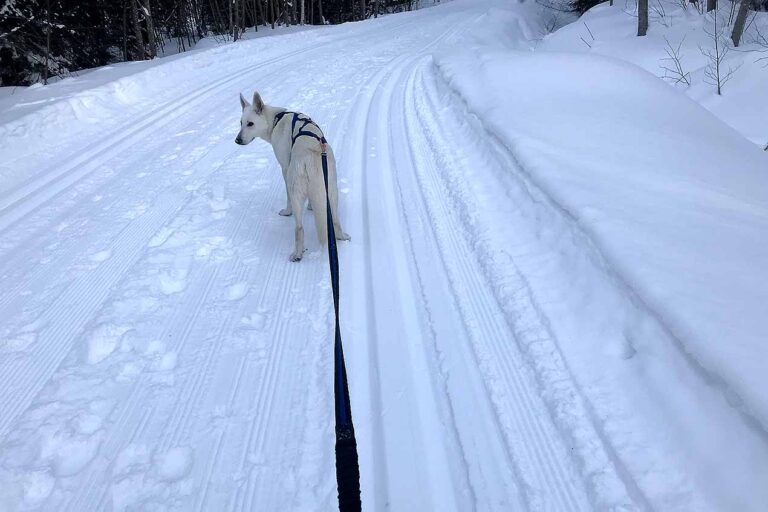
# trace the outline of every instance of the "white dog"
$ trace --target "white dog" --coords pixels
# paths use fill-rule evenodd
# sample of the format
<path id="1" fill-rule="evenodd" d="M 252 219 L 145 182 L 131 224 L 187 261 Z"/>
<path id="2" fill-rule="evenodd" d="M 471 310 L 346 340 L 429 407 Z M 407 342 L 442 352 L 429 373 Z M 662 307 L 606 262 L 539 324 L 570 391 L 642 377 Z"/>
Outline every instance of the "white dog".
<path id="1" fill-rule="evenodd" d="M 335 158 L 319 127 L 303 114 L 288 112 L 287 109 L 265 105 L 257 91 L 253 97 L 253 103 L 249 104 L 241 93 L 240 102 L 242 107 L 241 128 L 235 140 L 236 144 L 247 145 L 258 137 L 270 143 L 282 170 L 287 192 L 287 207 L 278 213 L 284 216 L 295 215 L 295 248 L 290 257 L 291 261 L 301 261 L 304 251 L 303 210 L 308 198 L 310 208 L 313 212 L 319 241 L 323 245 L 327 244 L 326 196 L 321 157 L 323 146 L 326 147 L 328 166 L 328 191 L 336 239 L 349 241 L 350 237 L 342 229 L 338 214 L 338 195 Z"/>

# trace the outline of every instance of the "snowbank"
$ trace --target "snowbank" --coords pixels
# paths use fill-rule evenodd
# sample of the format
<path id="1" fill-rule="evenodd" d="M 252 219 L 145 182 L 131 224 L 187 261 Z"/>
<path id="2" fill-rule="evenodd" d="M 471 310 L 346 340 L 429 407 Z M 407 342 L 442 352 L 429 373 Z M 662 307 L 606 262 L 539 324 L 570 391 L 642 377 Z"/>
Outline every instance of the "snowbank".
<path id="1" fill-rule="evenodd" d="M 610 56 L 633 63 L 660 77 L 665 77 L 668 82 L 687 94 L 762 148 L 768 144 L 768 103 L 758 100 L 768 89 L 768 60 L 758 60 L 767 56 L 768 49 L 756 43 L 761 35 L 768 36 L 768 13 L 754 13 L 738 49 L 733 49 L 730 39 L 730 26 L 726 26 L 730 15 L 730 2 L 722 2 L 718 15 L 718 24 L 721 30 L 721 44 L 730 47 L 722 63 L 723 75 L 730 69 L 734 71 L 731 80 L 725 83 L 720 97 L 704 74 L 710 60 L 701 52 L 713 47 L 714 14 L 703 15 L 698 13 L 692 4 L 682 3 L 660 0 L 653 3 L 649 31 L 645 37 L 636 37 L 637 19 L 623 2 L 615 2 L 613 6 L 604 3 L 593 8 L 576 21 L 545 38 L 536 49 L 550 51 L 585 52 Z M 691 84 L 681 82 L 664 67 L 675 68 L 666 51 L 670 47 L 678 48 L 681 66 Z"/>
<path id="2" fill-rule="evenodd" d="M 652 310 L 714 382 L 724 384 L 734 405 L 758 418 L 764 428 L 768 427 L 768 396 L 764 392 L 768 370 L 768 285 L 768 156 L 701 107 L 637 67 L 602 57 L 547 53 L 525 54 L 506 52 L 469 52 L 440 59 L 438 64 L 443 75 L 495 135 L 511 148 L 529 176 L 589 234 L 624 284 Z"/>

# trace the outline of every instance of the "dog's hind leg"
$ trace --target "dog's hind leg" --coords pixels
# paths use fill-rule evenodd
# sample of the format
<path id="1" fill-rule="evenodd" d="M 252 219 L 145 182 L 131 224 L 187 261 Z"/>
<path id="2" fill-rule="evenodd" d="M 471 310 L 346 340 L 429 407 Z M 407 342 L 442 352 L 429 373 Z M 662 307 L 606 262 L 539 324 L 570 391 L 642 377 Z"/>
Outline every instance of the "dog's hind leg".
<path id="1" fill-rule="evenodd" d="M 317 235 L 319 242 L 322 246 L 326 246 L 328 238 L 326 214 L 326 209 L 325 189 L 323 181 L 322 172 L 318 169 L 311 169 L 309 172 L 309 202 L 312 206 L 312 210 L 315 222 Z"/>
<path id="2" fill-rule="evenodd" d="M 294 177 L 290 188 L 291 192 L 290 197 L 291 207 L 293 211 L 295 222 L 295 246 L 294 251 L 290 256 L 290 260 L 296 262 L 301 260 L 305 249 L 304 244 L 304 237 L 303 220 L 304 206 L 307 201 L 307 188 L 306 177 L 302 178 Z"/>

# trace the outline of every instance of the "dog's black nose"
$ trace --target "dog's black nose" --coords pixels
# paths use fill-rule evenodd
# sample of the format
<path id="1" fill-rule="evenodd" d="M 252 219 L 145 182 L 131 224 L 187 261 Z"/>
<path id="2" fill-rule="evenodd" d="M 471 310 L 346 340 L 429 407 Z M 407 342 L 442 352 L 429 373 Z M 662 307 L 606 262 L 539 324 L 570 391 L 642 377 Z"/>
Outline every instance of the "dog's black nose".
<path id="1" fill-rule="evenodd" d="M 242 145 L 242 139 L 238 136 L 235 140 L 236 144 Z"/>

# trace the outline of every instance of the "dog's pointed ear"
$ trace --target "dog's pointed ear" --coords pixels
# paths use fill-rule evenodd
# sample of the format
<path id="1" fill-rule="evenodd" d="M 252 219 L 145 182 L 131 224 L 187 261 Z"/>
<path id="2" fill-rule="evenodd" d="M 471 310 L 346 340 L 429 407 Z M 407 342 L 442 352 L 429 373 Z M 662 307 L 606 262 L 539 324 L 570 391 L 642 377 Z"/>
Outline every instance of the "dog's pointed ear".
<path id="1" fill-rule="evenodd" d="M 241 93 L 240 96 L 240 103 L 243 110 L 244 110 L 250 105 Z"/>
<path id="2" fill-rule="evenodd" d="M 258 92 L 254 92 L 253 98 L 253 102 L 254 110 L 259 114 L 263 111 L 264 107 L 264 103 L 261 97 Z"/>

